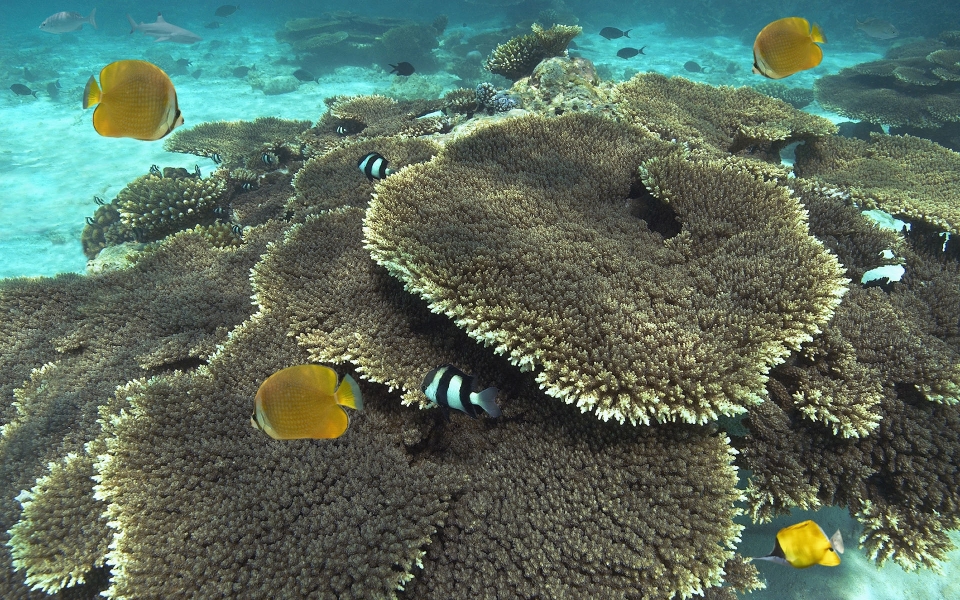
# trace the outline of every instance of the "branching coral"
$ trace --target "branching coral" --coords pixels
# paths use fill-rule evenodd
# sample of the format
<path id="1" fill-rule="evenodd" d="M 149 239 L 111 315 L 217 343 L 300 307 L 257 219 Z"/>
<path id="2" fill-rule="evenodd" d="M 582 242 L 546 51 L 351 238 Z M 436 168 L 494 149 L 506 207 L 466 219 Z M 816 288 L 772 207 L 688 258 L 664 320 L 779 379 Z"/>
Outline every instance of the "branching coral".
<path id="1" fill-rule="evenodd" d="M 702 423 L 723 414 L 736 414 L 761 398 L 766 371 L 812 335 L 831 314 L 844 288 L 839 264 L 807 233 L 799 203 L 781 190 L 728 166 L 670 155 L 669 147 L 638 130 L 586 115 L 566 115 L 554 120 L 523 118 L 488 127 L 448 144 L 432 162 L 412 167 L 383 181 L 367 215 L 365 233 L 374 259 L 479 340 L 522 367 L 542 369 L 537 379 L 548 393 L 606 418 L 639 422 L 679 420 Z M 642 161 L 645 192 L 633 171 Z"/>
<path id="2" fill-rule="evenodd" d="M 160 177 L 150 174 L 135 179 L 120 192 L 114 202 L 120 216 L 120 222 L 129 230 L 137 232 L 137 239 L 141 241 L 154 241 L 180 230 L 191 228 L 196 225 L 211 225 L 216 219 L 215 210 L 224 203 L 228 191 L 222 177 L 212 176 L 205 179 L 193 177 Z"/>
<path id="3" fill-rule="evenodd" d="M 582 28 L 578 26 L 554 25 L 547 30 L 535 22 L 532 26 L 532 33 L 519 36 L 497 46 L 485 62 L 485 68 L 491 72 L 515 81 L 532 74 L 536 66 L 546 58 L 565 55 L 567 47 L 571 40 L 582 32 Z"/>

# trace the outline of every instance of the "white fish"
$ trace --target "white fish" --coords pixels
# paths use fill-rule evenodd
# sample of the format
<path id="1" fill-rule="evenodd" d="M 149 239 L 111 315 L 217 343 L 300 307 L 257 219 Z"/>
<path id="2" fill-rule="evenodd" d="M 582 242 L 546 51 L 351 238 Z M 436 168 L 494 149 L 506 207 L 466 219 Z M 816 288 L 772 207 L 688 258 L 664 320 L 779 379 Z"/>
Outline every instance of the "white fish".
<path id="1" fill-rule="evenodd" d="M 52 15 L 43 21 L 39 27 L 42 30 L 51 33 L 58 34 L 81 30 L 84 24 L 88 23 L 92 25 L 94 29 L 98 29 L 95 20 L 95 16 L 96 8 L 94 8 L 88 16 L 84 18 L 80 13 L 64 11 Z"/>
<path id="2" fill-rule="evenodd" d="M 141 31 L 146 35 L 154 37 L 156 42 L 167 41 L 186 44 L 191 44 L 202 40 L 202 38 L 189 30 L 173 25 L 165 21 L 160 12 L 155 23 L 146 23 L 142 22 L 137 24 L 129 14 L 127 16 L 131 26 L 131 33 L 137 30 Z"/>

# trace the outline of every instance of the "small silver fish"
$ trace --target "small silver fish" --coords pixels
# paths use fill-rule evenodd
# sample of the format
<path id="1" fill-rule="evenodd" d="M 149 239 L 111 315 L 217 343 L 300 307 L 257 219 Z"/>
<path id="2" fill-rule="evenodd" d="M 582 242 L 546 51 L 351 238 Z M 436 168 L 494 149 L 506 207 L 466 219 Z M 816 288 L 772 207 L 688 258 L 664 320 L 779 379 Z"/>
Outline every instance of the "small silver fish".
<path id="1" fill-rule="evenodd" d="M 39 29 L 51 33 L 58 34 L 70 32 L 82 29 L 83 25 L 87 23 L 91 24 L 95 30 L 97 27 L 95 17 L 96 8 L 94 8 L 88 16 L 84 17 L 76 12 L 63 11 L 50 16 L 41 23 Z"/>
<path id="2" fill-rule="evenodd" d="M 861 30 L 868 36 L 878 39 L 890 39 L 895 38 L 900 34 L 895 26 L 889 22 L 879 19 L 873 18 L 869 18 L 862 22 L 858 20 L 856 22 L 857 29 Z"/>

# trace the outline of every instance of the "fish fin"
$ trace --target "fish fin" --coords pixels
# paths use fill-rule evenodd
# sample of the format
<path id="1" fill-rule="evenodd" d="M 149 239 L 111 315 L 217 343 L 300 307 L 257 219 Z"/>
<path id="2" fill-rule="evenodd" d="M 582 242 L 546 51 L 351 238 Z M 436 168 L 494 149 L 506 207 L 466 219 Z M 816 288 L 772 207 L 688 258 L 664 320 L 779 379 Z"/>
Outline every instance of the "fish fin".
<path id="1" fill-rule="evenodd" d="M 91 10 L 91 12 L 87 18 L 87 21 L 95 28 L 93 29 L 98 29 L 95 19 L 96 8 L 95 8 Z"/>
<path id="2" fill-rule="evenodd" d="M 629 38 L 629 32 L 633 29 L 628 29 L 623 32 L 623 36 Z"/>
<path id="3" fill-rule="evenodd" d="M 139 27 L 132 17 L 128 14 L 127 15 L 128 21 L 130 22 L 131 28 L 130 34 L 134 33 L 138 28 Z"/>
<path id="4" fill-rule="evenodd" d="M 166 23 L 166 22 L 163 17 L 161 12 L 158 12 L 157 21 L 155 22 L 160 23 Z"/>
<path id="5" fill-rule="evenodd" d="M 355 410 L 362 410 L 363 404 L 361 392 L 357 383 L 349 374 L 345 374 L 335 394 L 337 404 L 351 408 Z"/>
<path id="6" fill-rule="evenodd" d="M 101 96 L 101 91 L 95 77 L 91 76 L 88 81 L 85 88 L 82 100 L 82 106 L 84 109 L 99 104 Z"/>
<path id="7" fill-rule="evenodd" d="M 827 40 L 822 30 L 818 24 L 814 23 L 811 30 L 811 37 L 814 42 L 821 43 L 827 43 Z"/>
<path id="8" fill-rule="evenodd" d="M 758 561 L 757 560 L 769 561 L 787 566 L 791 566 L 789 562 L 783 558 L 777 556 L 769 555 L 771 556 L 758 557 L 754 557 L 750 560 Z"/>
<path id="9" fill-rule="evenodd" d="M 496 402 L 496 398 L 499 392 L 498 388 L 494 387 L 490 387 L 474 395 L 476 397 L 472 399 L 472 403 L 479 406 L 491 417 L 498 417 L 501 415 L 501 411 Z"/>
<path id="10" fill-rule="evenodd" d="M 842 536 L 839 528 L 833 535 L 830 539 L 831 544 L 838 554 L 844 554 L 844 544 Z"/>

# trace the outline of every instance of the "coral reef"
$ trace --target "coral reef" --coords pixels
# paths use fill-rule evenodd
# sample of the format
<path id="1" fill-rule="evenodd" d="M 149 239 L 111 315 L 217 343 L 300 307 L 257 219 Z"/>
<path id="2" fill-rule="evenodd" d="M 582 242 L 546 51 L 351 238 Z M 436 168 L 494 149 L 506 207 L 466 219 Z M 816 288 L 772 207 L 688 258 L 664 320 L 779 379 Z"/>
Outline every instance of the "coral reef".
<path id="1" fill-rule="evenodd" d="M 532 74 L 535 67 L 546 58 L 565 55 L 567 47 L 571 40 L 582 32 L 582 28 L 578 26 L 558 25 L 545 29 L 535 22 L 532 26 L 532 33 L 516 37 L 496 47 L 485 62 L 485 68 L 489 71 L 515 81 Z"/>
<path id="2" fill-rule="evenodd" d="M 910 136 L 892 136 L 873 133 L 869 142 L 835 137 L 820 139 L 798 148 L 795 169 L 798 175 L 819 180 L 848 192 L 857 203 L 867 208 L 878 208 L 911 223 L 925 223 L 935 228 L 955 235 L 960 234 L 960 154 L 927 140 Z"/>
<path id="3" fill-rule="evenodd" d="M 251 122 L 237 121 L 219 121 L 202 123 L 189 129 L 178 128 L 164 143 L 164 147 L 167 151 L 184 153 L 213 158 L 228 168 L 244 167 L 261 171 L 263 167 L 261 156 L 265 148 L 271 148 L 279 145 L 287 149 L 290 154 L 299 154 L 299 145 L 289 144 L 302 132 L 308 129 L 312 124 L 308 121 L 298 121 L 286 120 L 274 117 L 260 117 Z"/>
<path id="4" fill-rule="evenodd" d="M 790 104 L 797 109 L 801 109 L 813 102 L 815 98 L 813 91 L 806 88 L 792 87 L 776 82 L 768 81 L 752 86 L 758 91 L 769 96 L 782 100 Z"/>
<path id="5" fill-rule="evenodd" d="M 360 212 L 355 209 L 311 218 L 292 230 L 256 268 L 253 276 L 257 302 L 267 314 L 284 311 L 287 333 L 309 351 L 312 360 L 355 364 L 364 378 L 405 388 L 412 399 L 422 373 L 451 358 L 472 372 L 497 383 L 510 399 L 506 406 L 507 422 L 493 429 L 472 424 L 437 430 L 404 426 L 404 445 L 456 471 L 473 473 L 440 532 L 426 549 L 422 570 L 406 588 L 413 597 L 437 597 L 459 588 L 481 595 L 496 571 L 501 593 L 523 597 L 539 589 L 554 589 L 561 595 L 575 587 L 592 590 L 591 595 L 606 596 L 632 589 L 648 598 L 688 595 L 708 582 L 718 582 L 718 569 L 732 554 L 723 548 L 736 531 L 727 520 L 738 495 L 725 444 L 705 430 L 675 428 L 637 430 L 576 419 L 576 409 L 552 403 L 534 390 L 529 378 L 523 378 L 469 340 L 447 319 L 429 312 L 424 302 L 404 292 L 401 284 L 372 262 L 360 244 Z M 667 549 L 654 533 L 667 521 L 690 532 L 675 550 Z M 675 489 L 671 483 L 679 473 L 698 471 L 700 507 L 689 503 L 685 484 Z M 677 452 L 682 463 L 671 466 L 658 458 L 658 448 L 677 444 L 699 448 Z M 583 497 L 581 488 L 564 484 L 585 472 L 596 473 L 589 497 Z M 680 558 L 670 573 L 648 578 L 641 565 L 659 572 L 662 554 Z M 451 555 L 474 564 L 469 574 L 450 569 Z M 565 522 L 581 522 L 585 533 L 572 539 L 564 533 Z M 522 539 L 539 541 L 505 547 L 502 541 L 520 531 Z M 561 452 L 570 459 L 566 469 L 549 458 Z M 617 563 L 604 563 L 610 547 L 616 548 Z M 324 287 L 332 276 L 341 280 L 335 290 Z M 690 515 L 701 510 L 718 513 L 711 517 Z M 691 547 L 710 549 L 707 553 L 690 553 Z M 703 528 L 706 521 L 725 526 Z"/>
<path id="6" fill-rule="evenodd" d="M 13 559 L 13 567 L 26 573 L 25 583 L 33 589 L 51 593 L 86 582 L 89 573 L 104 564 L 111 539 L 102 503 L 82 491 L 90 489 L 94 471 L 93 458 L 86 454 L 69 453 L 61 462 L 50 464 L 50 472 L 39 479 L 31 490 L 22 492 L 17 498 L 23 507 L 20 521 L 11 528 L 9 544 Z M 65 539 L 75 541 L 76 545 L 63 545 Z"/>
<path id="7" fill-rule="evenodd" d="M 223 178 L 217 175 L 204 179 L 196 177 L 161 177 L 150 174 L 135 179 L 122 190 L 113 202 L 120 216 L 120 225 L 136 233 L 137 241 L 155 241 L 177 231 L 191 228 L 196 225 L 211 225 L 217 218 L 215 210 L 223 204 L 227 195 L 227 189 Z"/>
<path id="8" fill-rule="evenodd" d="M 922 40 L 889 49 L 884 59 L 860 64 L 843 69 L 839 73 L 819 78 L 815 84 L 815 96 L 822 106 L 847 117 L 891 126 L 891 133 L 907 133 L 931 139 L 955 149 L 960 149 L 960 49 L 932 40 Z"/>
<path id="9" fill-rule="evenodd" d="M 589 111 L 610 112 L 610 85 L 602 85 L 593 64 L 584 58 L 552 57 L 540 62 L 529 77 L 516 82 L 511 89 L 511 95 L 516 96 L 525 108 L 547 114 L 562 114 L 568 111 Z"/>
<path id="10" fill-rule="evenodd" d="M 103 562 L 95 555 L 104 536 L 99 511 L 86 510 L 95 504 L 92 480 L 86 475 L 86 485 L 65 490 L 64 486 L 83 479 L 83 465 L 99 451 L 93 442 L 101 432 L 100 411 L 108 409 L 116 387 L 136 378 L 179 369 L 188 370 L 202 364 L 231 329 L 250 314 L 248 272 L 266 242 L 248 239 L 244 249 L 217 250 L 195 233 L 182 232 L 166 239 L 151 252 L 144 253 L 128 269 L 87 277 L 60 277 L 50 281 L 10 280 L 0 285 L 0 304 L 4 311 L 4 348 L 14 352 L 0 356 L 4 364 L 3 389 L 8 396 L 17 400 L 6 409 L 0 434 L 0 530 L 8 531 L 21 517 L 13 499 L 23 490 L 32 490 L 24 496 L 27 519 L 15 530 L 14 554 L 29 580 L 47 590 L 84 579 L 83 571 Z M 0 585 L 3 597 L 19 597 L 8 574 Z M 10 574 L 10 556 L 4 555 L 3 564 Z M 44 340 L 32 339 L 32 332 L 43 332 Z M 46 537 L 33 535 L 42 527 Z M 51 560 L 51 544 L 58 549 Z"/>
<path id="11" fill-rule="evenodd" d="M 125 267 L 90 275 L 0 282 L 0 496 L 0 596 L 5 598 L 214 596 L 351 598 L 550 597 L 723 598 L 761 586 L 755 568 L 736 552 L 743 501 L 751 518 L 761 522 L 795 507 L 843 506 L 865 524 L 860 545 L 879 563 L 892 560 L 909 569 L 935 567 L 951 547 L 948 530 L 960 528 L 960 253 L 938 235 L 953 224 L 953 209 L 936 195 L 950 192 L 954 156 L 917 139 L 885 137 L 851 145 L 832 137 L 833 126 L 758 93 L 645 75 L 618 86 L 599 82 L 589 62 L 555 56 L 510 89 L 531 115 L 483 114 L 473 90 L 456 90 L 441 100 L 397 101 L 382 97 L 335 97 L 318 123 L 218 123 L 177 143 L 229 163 L 208 181 L 174 169 L 135 182 L 148 197 L 152 186 L 226 186 L 212 219 L 148 244 L 131 244 L 118 199 L 90 217 L 86 246 L 116 251 Z M 253 396 L 263 379 L 280 368 L 312 360 L 358 377 L 366 405 L 338 440 L 273 441 L 248 425 Z M 502 417 L 445 421 L 419 390 L 423 373 L 448 362 L 498 389 Z M 880 230 L 860 213 L 879 168 L 908 182 L 870 192 L 917 214 L 909 233 Z M 344 26 L 328 32 L 314 20 L 288 23 L 304 40 L 348 30 L 357 16 L 341 12 L 318 19 Z M 379 182 L 365 179 L 355 161 L 370 150 L 383 153 L 397 171 Z M 860 285 L 864 273 L 889 263 L 904 266 L 902 279 L 877 286 Z M 785 143 L 802 140 L 795 178 L 776 156 Z M 687 421 L 634 426 L 581 413 L 592 408 L 600 416 L 635 421 Z M 746 491 L 736 487 L 740 468 L 750 473 Z"/>
<path id="12" fill-rule="evenodd" d="M 439 146 L 430 140 L 406 137 L 380 137 L 348 144 L 306 161 L 293 180 L 296 193 L 287 204 L 287 208 L 300 216 L 343 206 L 366 207 L 374 184 L 357 168 L 357 160 L 371 152 L 377 152 L 389 160 L 390 168 L 396 170 L 407 165 L 427 161 L 439 151 Z"/>
<path id="13" fill-rule="evenodd" d="M 366 138 L 390 136 L 420 136 L 449 131 L 455 121 L 452 117 L 444 114 L 435 114 L 445 107 L 444 100 L 419 100 L 415 101 L 397 100 L 383 95 L 369 95 L 367 96 L 335 96 L 324 100 L 330 109 L 319 121 L 315 130 L 334 132 L 338 126 L 346 126 L 355 135 L 360 135 Z M 321 146 L 319 151 L 324 151 L 330 148 Z M 316 151 L 318 144 L 312 143 Z"/>
<path id="14" fill-rule="evenodd" d="M 448 144 L 434 160 L 384 179 L 368 213 L 366 235 L 374 259 L 479 340 L 524 368 L 539 368 L 538 381 L 548 393 L 606 418 L 643 423 L 678 420 L 698 423 L 741 412 L 761 398 L 767 370 L 813 335 L 831 314 L 844 290 L 840 265 L 806 231 L 801 205 L 781 190 L 721 164 L 673 155 L 669 146 L 638 130 L 581 113 L 550 120 L 530 117 L 492 125 Z M 630 193 L 641 186 L 634 169 L 641 164 L 646 193 Z"/>
<path id="15" fill-rule="evenodd" d="M 825 119 L 802 112 L 782 101 L 760 93 L 750 88 L 715 87 L 678 77 L 669 78 L 658 74 L 645 72 L 615 87 L 614 96 L 618 112 L 630 122 L 643 126 L 667 140 L 675 140 L 700 150 L 717 149 L 724 153 L 743 154 L 780 163 L 779 150 L 793 142 L 810 140 L 836 133 L 836 127 Z"/>

